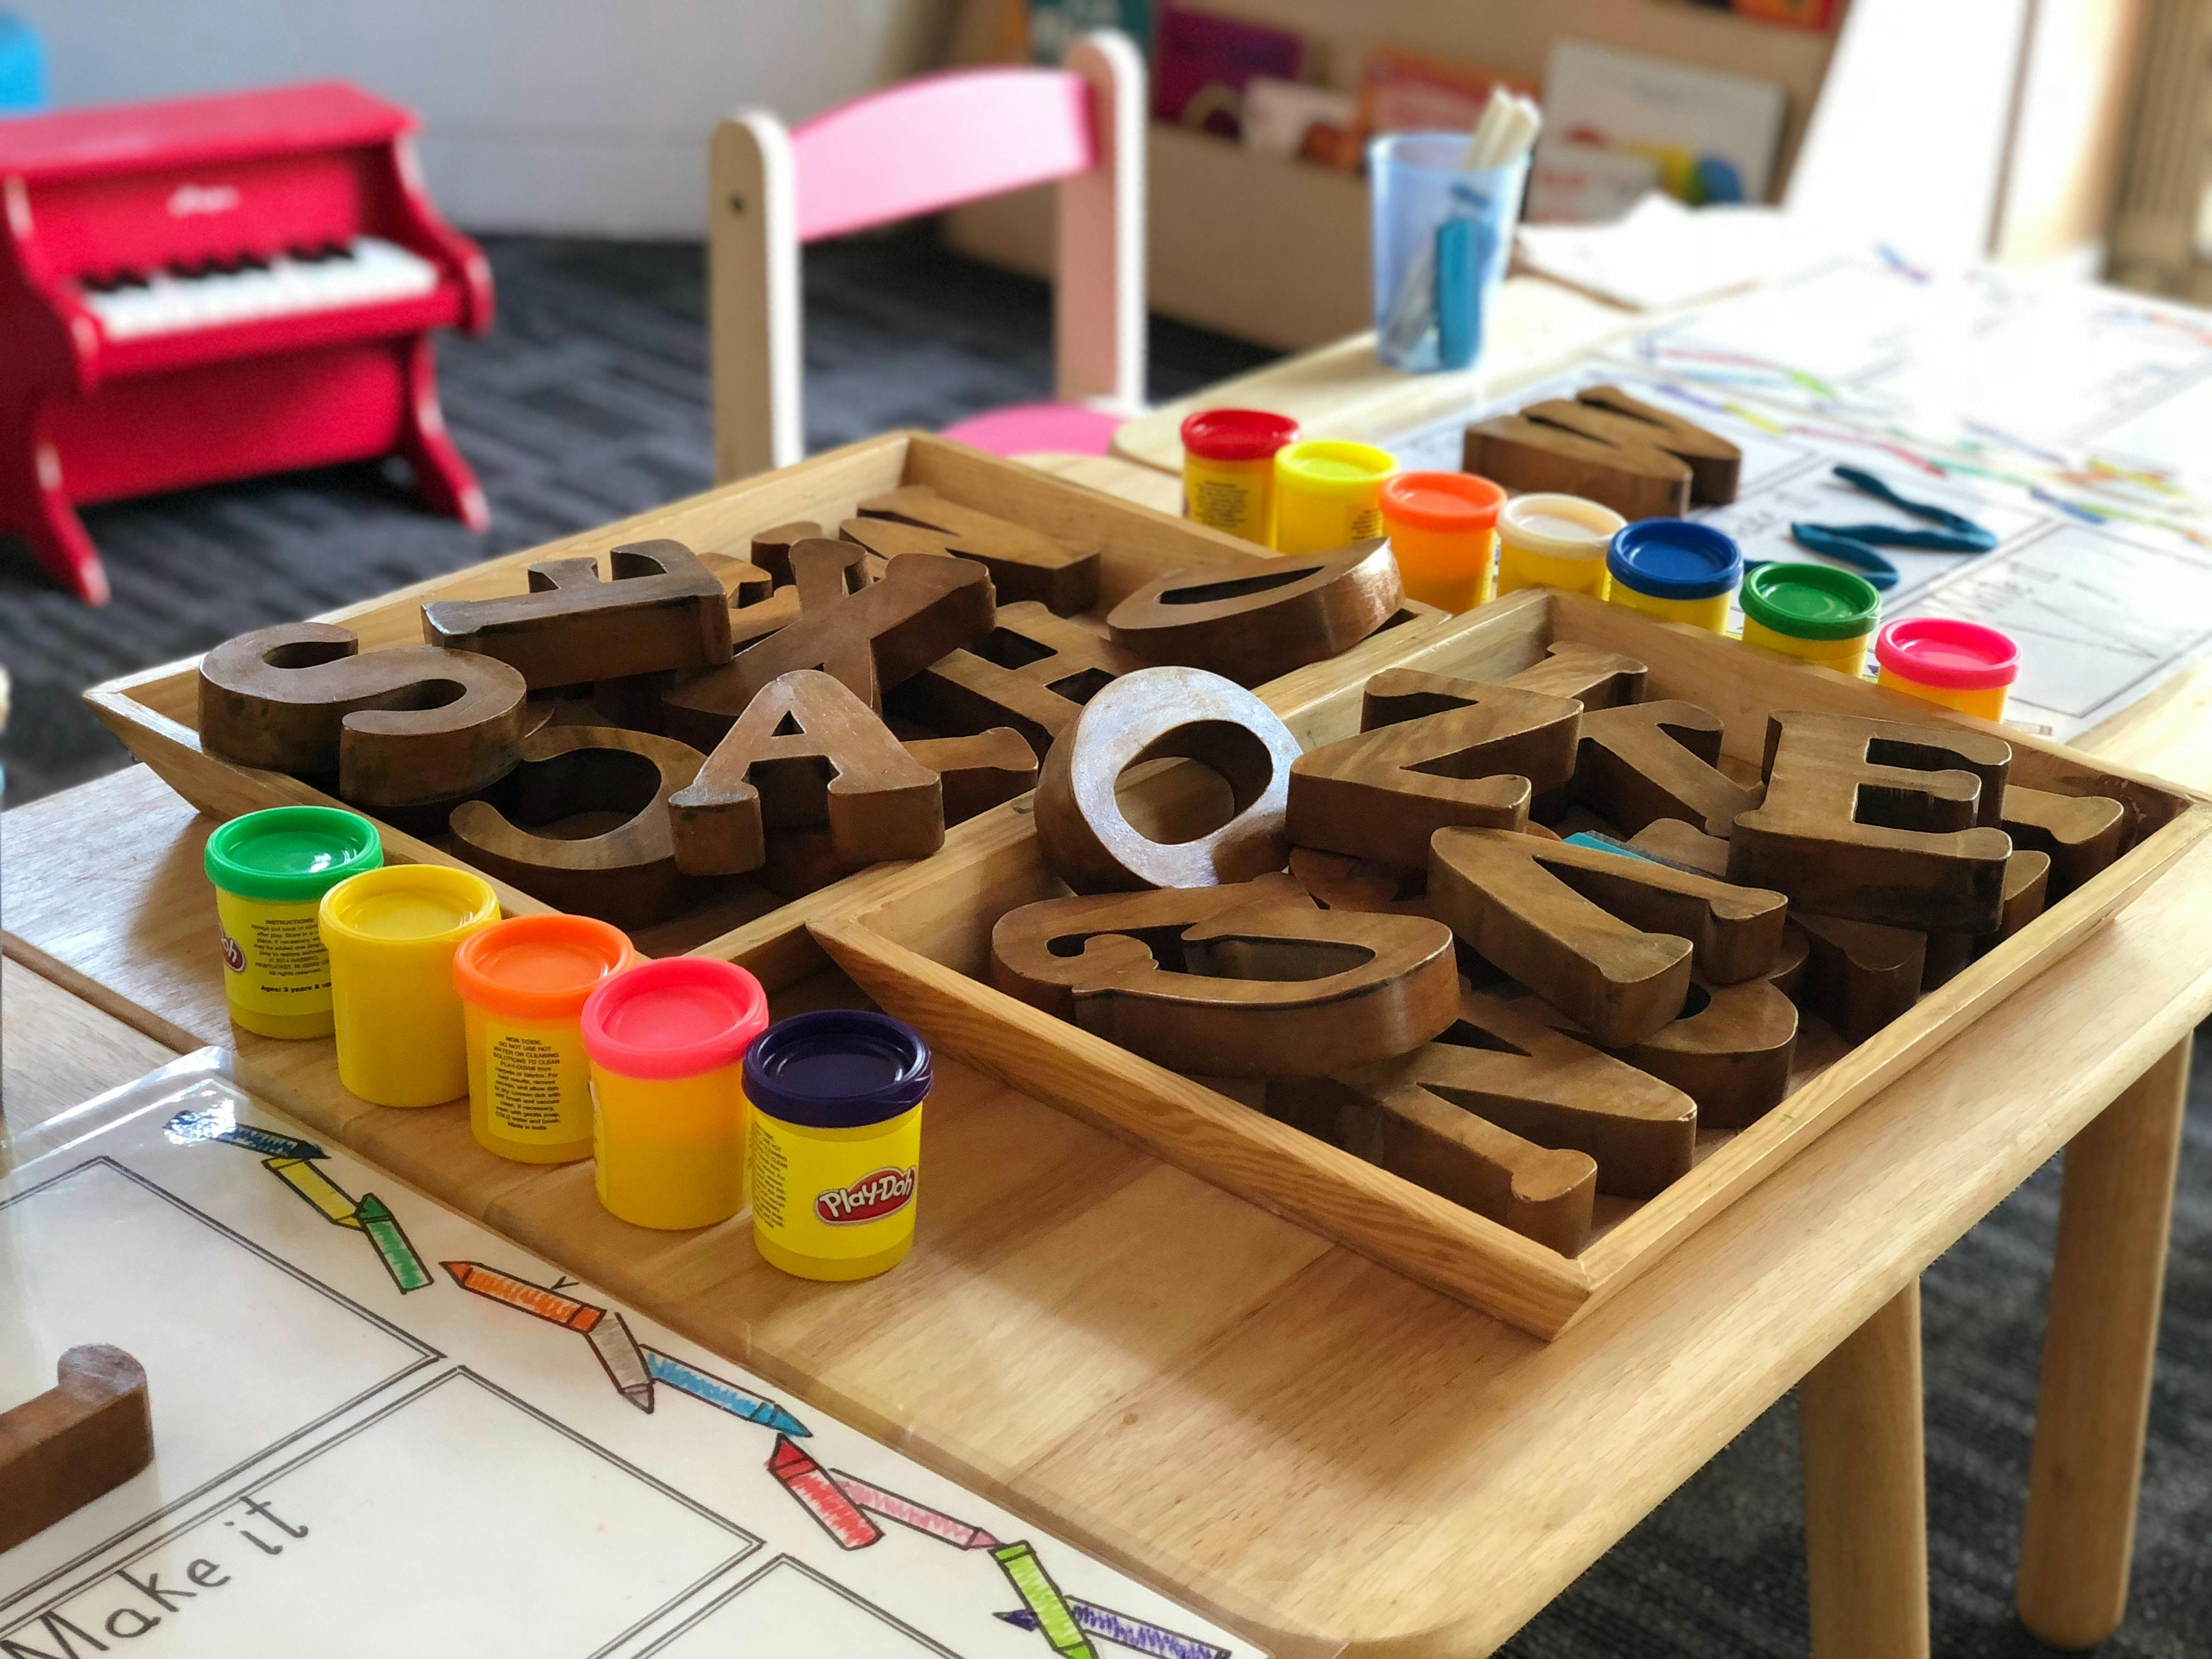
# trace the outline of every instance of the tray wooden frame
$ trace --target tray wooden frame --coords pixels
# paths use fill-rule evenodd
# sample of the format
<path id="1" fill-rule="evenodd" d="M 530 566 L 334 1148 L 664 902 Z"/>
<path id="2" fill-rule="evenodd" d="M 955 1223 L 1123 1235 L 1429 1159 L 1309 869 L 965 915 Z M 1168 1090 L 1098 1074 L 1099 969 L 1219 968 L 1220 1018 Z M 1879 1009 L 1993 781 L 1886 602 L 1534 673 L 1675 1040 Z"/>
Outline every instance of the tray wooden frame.
<path id="1" fill-rule="evenodd" d="M 672 537 L 698 550 L 744 556 L 756 532 L 799 519 L 833 523 L 851 514 L 858 501 L 904 484 L 927 484 L 947 497 L 1102 551 L 1101 594 L 1093 621 L 1135 589 L 1170 570 L 1267 566 L 1274 556 L 1238 538 L 927 434 L 895 433 L 840 448 L 787 469 L 704 492 L 661 508 L 327 612 L 314 619 L 353 628 L 364 650 L 422 643 L 421 606 L 433 599 L 489 598 L 521 591 L 524 568 L 544 559 L 594 555 L 627 541 Z M 338 805 L 315 786 L 289 775 L 238 764 L 203 750 L 196 731 L 198 656 L 110 680 L 88 691 L 85 699 L 114 735 L 198 809 L 223 817 L 276 805 Z M 812 918 L 850 912 L 908 865 L 879 865 L 787 903 L 759 887 L 740 884 L 734 893 L 636 934 L 638 947 L 652 955 L 697 951 L 747 963 L 773 990 L 827 966 L 805 929 Z M 1389 626 L 1336 658 L 1282 678 L 1291 700 L 1310 700 L 1318 686 L 1361 683 L 1448 618 L 1431 607 L 1409 602 Z M 389 860 L 470 866 L 465 860 L 379 820 Z M 552 907 L 493 879 L 507 915 L 541 914 Z M 932 863 L 957 855 L 961 825 Z"/>
<path id="2" fill-rule="evenodd" d="M 977 819 L 924 871 L 904 870 L 808 923 L 821 947 L 876 1001 L 977 1068 L 1271 1211 L 1539 1337 L 1553 1338 L 1607 1301 L 1708 1220 L 2062 956 L 2212 829 L 2212 799 L 2100 760 L 1692 629 L 1659 623 L 1577 596 L 1530 591 L 1479 610 L 1437 631 L 1403 639 L 1395 665 L 1480 679 L 1505 676 L 1533 663 L 1553 639 L 1577 641 L 1632 654 L 1650 665 L 1649 697 L 1687 697 L 1723 718 L 1725 754 L 1756 765 L 1769 712 L 1794 708 L 1954 723 L 2002 734 L 2014 745 L 2014 776 L 2056 793 L 2117 794 L 2135 817 L 2138 841 L 2120 860 L 1877 1034 L 1814 1075 L 1756 1125 L 1715 1146 L 1690 1173 L 1568 1258 L 1271 1118 L 1243 1100 L 1151 1062 L 994 990 L 983 980 L 991 926 L 1008 908 L 1064 890 L 1044 864 L 1022 799 Z M 1274 682 L 1268 696 L 1308 745 L 1357 732 L 1364 675 L 1340 673 L 1340 662 Z M 1151 781 L 1154 793 L 1173 793 L 1172 777 Z"/>

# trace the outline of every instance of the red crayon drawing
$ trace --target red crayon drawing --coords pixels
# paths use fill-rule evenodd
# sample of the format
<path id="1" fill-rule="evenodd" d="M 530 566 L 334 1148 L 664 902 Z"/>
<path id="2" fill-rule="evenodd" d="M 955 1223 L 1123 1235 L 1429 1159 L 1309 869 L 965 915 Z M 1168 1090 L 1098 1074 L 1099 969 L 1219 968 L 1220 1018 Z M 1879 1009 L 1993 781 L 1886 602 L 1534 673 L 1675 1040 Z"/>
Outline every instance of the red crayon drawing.
<path id="1" fill-rule="evenodd" d="M 784 1435 L 779 1434 L 766 1467 L 770 1474 L 792 1494 L 842 1548 L 853 1551 L 870 1546 L 884 1536 L 880 1529 L 849 1500 L 818 1463 Z"/>

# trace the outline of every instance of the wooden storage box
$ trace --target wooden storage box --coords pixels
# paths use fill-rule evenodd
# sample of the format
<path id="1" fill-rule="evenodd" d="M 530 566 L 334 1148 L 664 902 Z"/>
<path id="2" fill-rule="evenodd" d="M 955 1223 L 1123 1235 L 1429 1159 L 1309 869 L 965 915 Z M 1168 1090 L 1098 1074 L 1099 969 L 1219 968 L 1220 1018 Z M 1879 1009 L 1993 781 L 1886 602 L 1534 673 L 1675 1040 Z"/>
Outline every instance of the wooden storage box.
<path id="1" fill-rule="evenodd" d="M 884 1008 L 914 1023 L 935 1043 L 1005 1081 L 1344 1245 L 1538 1335 L 1552 1337 L 1610 1297 L 1738 1196 L 2068 950 L 2212 826 L 2212 800 L 2004 730 L 2014 750 L 2012 778 L 2047 792 L 2115 796 L 2132 817 L 2133 846 L 2118 860 L 1854 1049 L 1810 1021 L 1790 1097 L 1741 1133 L 1702 1133 L 1696 1167 L 1649 1201 L 1602 1200 L 1597 1231 L 1579 1255 L 1569 1258 L 1266 1115 L 1249 1085 L 1231 1085 L 1243 1099 L 1168 1070 L 993 989 L 987 981 L 990 929 L 1017 906 L 1064 892 L 1014 802 L 920 876 L 902 873 L 875 888 L 858 914 L 820 915 L 811 927 L 830 955 Z M 1687 698 L 1725 720 L 1724 757 L 1756 769 L 1770 712 L 1798 708 L 2001 729 L 1700 631 L 1659 623 L 1579 597 L 1528 591 L 1483 608 L 1426 636 L 1404 638 L 1394 665 L 1474 679 L 1499 678 L 1532 665 L 1553 640 L 1581 641 L 1638 658 L 1650 666 L 1647 698 Z M 1308 747 L 1358 731 L 1363 678 L 1323 681 L 1277 681 L 1270 697 Z M 1150 782 L 1155 795 L 1172 790 L 1172 775 Z"/>
<path id="2" fill-rule="evenodd" d="M 1182 568 L 1267 569 L 1275 556 L 1237 538 L 930 435 L 894 434 L 856 444 L 787 469 L 708 492 L 605 527 L 496 559 L 313 618 L 353 629 L 365 650 L 423 643 L 422 606 L 433 599 L 487 598 L 523 592 L 526 566 L 551 558 L 595 556 L 623 543 L 670 537 L 699 551 L 745 556 L 755 532 L 797 520 L 835 523 L 852 514 L 858 501 L 908 484 L 928 485 L 947 498 L 1101 551 L 1100 601 L 1088 619 L 1099 625 L 1114 604 L 1159 575 Z M 195 657 L 108 682 L 86 693 L 88 702 L 121 741 L 197 808 L 220 817 L 283 804 L 339 804 L 311 784 L 286 775 L 238 764 L 203 750 L 197 732 L 198 659 Z M 716 885 L 711 898 L 682 915 L 635 933 L 639 947 L 652 955 L 698 951 L 744 962 L 775 988 L 823 965 L 803 927 L 811 916 L 850 910 L 876 883 L 902 866 L 879 864 L 788 903 L 742 877 Z M 1442 612 L 1410 602 L 1384 629 L 1333 660 L 1283 678 L 1291 696 L 1306 699 L 1339 674 L 1358 684 L 1444 620 Z M 388 859 L 468 866 L 435 844 L 380 823 Z M 495 880 L 507 915 L 540 913 L 552 908 Z M 942 860 L 994 812 L 951 830 Z"/>

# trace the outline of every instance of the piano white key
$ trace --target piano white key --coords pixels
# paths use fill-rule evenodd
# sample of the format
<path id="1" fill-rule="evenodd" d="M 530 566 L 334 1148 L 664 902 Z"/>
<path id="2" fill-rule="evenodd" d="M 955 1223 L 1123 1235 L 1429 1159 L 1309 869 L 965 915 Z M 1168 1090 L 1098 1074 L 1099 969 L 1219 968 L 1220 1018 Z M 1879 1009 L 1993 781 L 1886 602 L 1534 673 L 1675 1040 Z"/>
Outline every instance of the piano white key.
<path id="1" fill-rule="evenodd" d="M 111 341 L 193 331 L 280 316 L 354 307 L 417 296 L 434 291 L 439 279 L 438 267 L 404 248 L 375 237 L 354 239 L 343 258 L 313 262 L 280 255 L 265 268 L 183 276 L 169 271 L 155 271 L 144 285 L 86 294 L 83 301 Z"/>

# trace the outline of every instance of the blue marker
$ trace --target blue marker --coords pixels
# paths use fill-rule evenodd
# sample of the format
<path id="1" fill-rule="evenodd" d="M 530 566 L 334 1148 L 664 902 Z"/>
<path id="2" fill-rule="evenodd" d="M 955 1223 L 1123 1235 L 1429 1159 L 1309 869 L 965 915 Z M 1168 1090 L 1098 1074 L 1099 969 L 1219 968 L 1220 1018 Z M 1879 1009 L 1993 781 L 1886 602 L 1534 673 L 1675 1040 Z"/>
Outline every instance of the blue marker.
<path id="1" fill-rule="evenodd" d="M 325 1148 L 314 1143 L 238 1122 L 228 1107 L 213 1109 L 178 1113 L 165 1127 L 169 1139 L 182 1143 L 217 1140 L 237 1146 L 260 1155 L 317 1160 L 329 1156 Z"/>
<path id="2" fill-rule="evenodd" d="M 652 1347 L 643 1348 L 648 1373 L 654 1380 L 746 1420 L 771 1428 L 787 1436 L 811 1437 L 811 1431 L 779 1405 Z"/>

